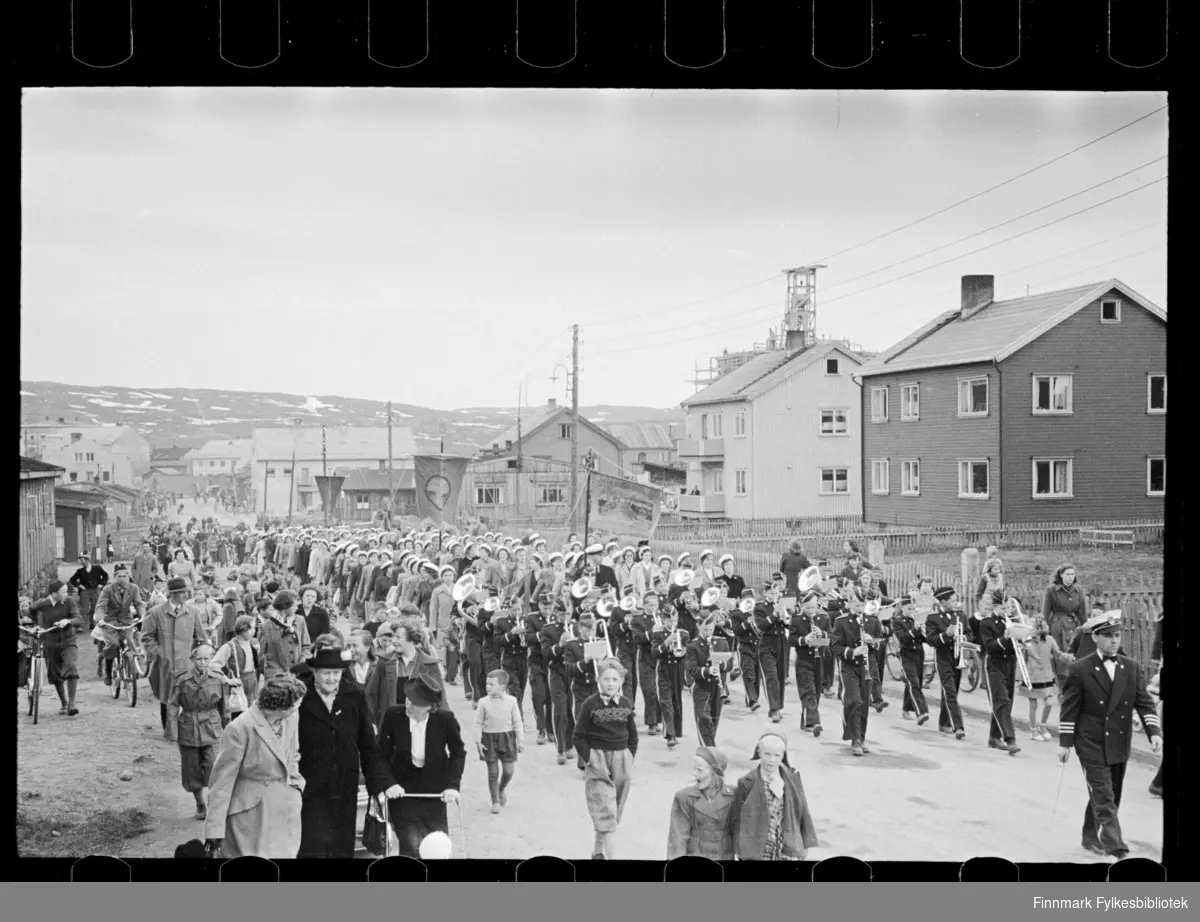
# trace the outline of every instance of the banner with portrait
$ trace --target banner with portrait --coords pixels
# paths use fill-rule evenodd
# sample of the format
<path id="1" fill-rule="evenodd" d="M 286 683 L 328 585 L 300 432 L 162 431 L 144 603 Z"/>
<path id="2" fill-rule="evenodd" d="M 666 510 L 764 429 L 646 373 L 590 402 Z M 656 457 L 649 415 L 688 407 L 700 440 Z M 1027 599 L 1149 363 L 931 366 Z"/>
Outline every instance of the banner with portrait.
<path id="1" fill-rule="evenodd" d="M 663 499 L 663 491 L 658 487 L 612 476 L 593 471 L 589 473 L 590 505 L 588 512 L 588 533 L 621 535 L 639 538 L 651 538 L 659 518 Z"/>
<path id="2" fill-rule="evenodd" d="M 464 478 L 470 459 L 447 455 L 416 455 L 414 459 L 414 478 L 418 515 L 422 519 L 427 518 L 440 525 L 453 522 L 461 501 Z"/>

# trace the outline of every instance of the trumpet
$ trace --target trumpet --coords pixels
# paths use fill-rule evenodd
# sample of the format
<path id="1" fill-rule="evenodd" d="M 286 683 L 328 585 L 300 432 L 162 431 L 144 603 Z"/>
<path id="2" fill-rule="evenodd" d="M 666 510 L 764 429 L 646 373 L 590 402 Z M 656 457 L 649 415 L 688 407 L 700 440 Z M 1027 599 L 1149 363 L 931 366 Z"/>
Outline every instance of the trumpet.
<path id="1" fill-rule="evenodd" d="M 677 629 L 671 633 L 668 639 L 671 649 L 672 655 L 678 658 L 682 658 L 685 654 L 685 649 L 682 637 L 683 632 Z"/>

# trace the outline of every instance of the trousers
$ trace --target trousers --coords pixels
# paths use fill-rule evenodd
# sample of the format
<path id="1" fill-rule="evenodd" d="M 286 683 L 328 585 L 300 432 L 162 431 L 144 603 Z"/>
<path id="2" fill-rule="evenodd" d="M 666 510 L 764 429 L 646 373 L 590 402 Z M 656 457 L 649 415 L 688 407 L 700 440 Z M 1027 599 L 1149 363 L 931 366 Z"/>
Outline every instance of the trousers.
<path id="1" fill-rule="evenodd" d="M 644 705 L 644 719 L 647 727 L 654 727 L 663 721 L 657 690 L 658 686 L 653 658 L 649 646 L 638 646 L 637 651 L 637 667 Z"/>
<path id="2" fill-rule="evenodd" d="M 682 662 L 669 663 L 661 660 L 656 667 L 658 696 L 665 736 L 670 740 L 682 736 L 683 717 L 682 712 L 682 674 L 683 666 Z"/>
<path id="3" fill-rule="evenodd" d="M 617 657 L 626 672 L 623 680 L 623 694 L 630 702 L 635 704 L 638 687 L 638 673 L 635 652 L 627 650 L 617 650 Z"/>
<path id="4" fill-rule="evenodd" d="M 481 641 L 477 638 L 467 637 L 465 644 L 466 661 L 464 665 L 464 682 L 468 696 L 475 701 L 481 700 L 486 693 L 484 666 Z"/>
<path id="5" fill-rule="evenodd" d="M 519 712 L 524 722 L 524 696 L 528 678 L 528 665 L 527 650 L 523 647 L 512 649 L 505 649 L 501 651 L 500 667 L 508 674 L 508 694 L 516 698 Z"/>
<path id="6" fill-rule="evenodd" d="M 868 664 L 852 664 L 843 660 L 841 670 L 843 689 L 843 740 L 862 743 L 866 736 L 869 710 L 871 677 Z"/>
<path id="7" fill-rule="evenodd" d="M 938 721 L 940 727 L 958 731 L 964 729 L 962 714 L 958 701 L 958 694 L 961 681 L 961 672 L 951 660 L 939 654 L 936 664 L 941 690 L 941 702 Z"/>
<path id="8" fill-rule="evenodd" d="M 1084 762 L 1081 758 L 1080 762 L 1089 792 L 1089 801 L 1085 810 L 1082 832 L 1082 843 L 1084 847 L 1097 848 L 1109 853 L 1129 851 L 1122 837 L 1118 814 L 1127 762 L 1123 762 L 1110 765 L 1100 763 Z"/>
<path id="9" fill-rule="evenodd" d="M 569 682 L 563 674 L 551 671 L 549 675 L 552 715 L 552 728 L 558 753 L 564 753 L 573 748 L 572 739 L 575 727 L 574 710 Z"/>
<path id="10" fill-rule="evenodd" d="M 758 657 L 758 646 L 751 644 L 738 644 L 739 659 L 743 682 L 748 705 L 753 705 L 757 703 L 761 684 Z"/>
<path id="11" fill-rule="evenodd" d="M 822 662 L 818 654 L 809 655 L 803 652 L 796 652 L 794 659 L 795 681 L 803 712 L 801 725 L 803 729 L 810 729 L 815 726 L 820 726 L 819 706 L 822 683 Z"/>
<path id="12" fill-rule="evenodd" d="M 1015 675 L 1015 662 L 1012 656 L 985 656 L 985 670 L 990 698 L 990 706 L 992 713 L 989 730 L 989 739 L 996 740 L 1013 741 L 1016 735 L 1011 715 Z"/>
<path id="13" fill-rule="evenodd" d="M 719 685 L 697 682 L 692 687 L 693 710 L 698 732 L 702 745 L 714 747 L 718 727 L 723 706 L 723 701 Z"/>
<path id="14" fill-rule="evenodd" d="M 783 706 L 783 694 L 787 672 L 787 662 L 786 653 L 788 649 L 785 636 L 773 634 L 765 634 L 759 642 L 759 665 L 763 674 L 763 684 L 766 689 L 769 711 L 780 711 Z"/>
<path id="15" fill-rule="evenodd" d="M 539 732 L 545 732 L 551 729 L 550 717 L 551 713 L 551 706 L 546 669 L 544 663 L 529 661 L 528 666 L 528 681 L 534 713 L 536 727 Z"/>
<path id="16" fill-rule="evenodd" d="M 902 708 L 904 712 L 915 712 L 918 716 L 928 714 L 928 707 L 923 692 L 923 661 L 901 654 L 901 662 L 904 678 L 904 688 Z"/>

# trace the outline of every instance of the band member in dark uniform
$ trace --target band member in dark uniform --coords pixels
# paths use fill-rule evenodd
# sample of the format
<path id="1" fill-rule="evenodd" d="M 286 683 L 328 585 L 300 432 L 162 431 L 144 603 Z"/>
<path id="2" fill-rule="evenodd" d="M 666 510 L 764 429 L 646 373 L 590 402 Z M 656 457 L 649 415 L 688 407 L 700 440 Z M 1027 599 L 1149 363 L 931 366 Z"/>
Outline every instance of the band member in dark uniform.
<path id="1" fill-rule="evenodd" d="M 911 720 L 915 714 L 918 725 L 922 725 L 928 721 L 929 711 L 923 692 L 923 681 L 925 654 L 924 622 L 917 622 L 912 612 L 912 600 L 906 596 L 898 600 L 901 607 L 900 612 L 893 616 L 891 628 L 898 640 L 900 647 L 900 658 L 905 684 L 901 716 Z"/>
<path id="2" fill-rule="evenodd" d="M 499 654 L 499 667 L 508 677 L 507 692 L 516 699 L 519 713 L 524 722 L 524 695 L 528 677 L 528 659 L 526 647 L 525 626 L 520 616 L 520 602 L 514 599 L 509 602 L 508 606 L 497 613 L 493 621 L 493 632 Z"/>
<path id="3" fill-rule="evenodd" d="M 796 685 L 802 705 L 802 730 L 811 731 L 818 738 L 822 730 L 819 712 L 822 682 L 821 640 L 828 641 L 829 619 L 820 609 L 816 593 L 809 592 L 791 618 L 789 640 L 795 652 L 794 664 Z"/>
<path id="4" fill-rule="evenodd" d="M 830 646 L 834 656 L 840 663 L 843 691 L 843 740 L 851 743 L 852 755 L 860 756 L 870 751 L 866 744 L 866 737 L 870 696 L 871 671 L 868 659 L 870 649 L 864 638 L 865 634 L 862 617 L 858 612 L 844 612 L 833 621 Z"/>
<path id="5" fill-rule="evenodd" d="M 678 627 L 687 632 L 688 636 L 694 638 L 698 636 L 698 620 L 702 620 L 704 616 L 700 611 L 699 601 L 694 591 L 688 588 L 673 586 L 673 589 L 681 589 L 680 594 L 676 596 L 676 601 L 672 606 L 676 613 Z"/>
<path id="6" fill-rule="evenodd" d="M 659 600 L 657 592 L 652 589 L 643 594 L 641 611 L 634 614 L 630 623 L 636 653 L 639 681 L 644 703 L 644 718 L 648 734 L 652 736 L 657 735 L 662 713 L 658 697 L 654 657 L 652 651 L 652 635 L 656 626 Z"/>
<path id="7" fill-rule="evenodd" d="M 540 639 L 542 652 L 548 675 L 551 700 L 551 726 L 557 750 L 557 764 L 566 765 L 573 750 L 574 715 L 569 678 L 566 673 L 563 652 L 564 633 L 568 640 L 573 634 L 573 627 L 569 627 L 568 615 L 564 602 L 557 600 L 553 609 L 553 620 L 542 629 Z"/>
<path id="8" fill-rule="evenodd" d="M 1015 730 L 1011 716 L 1015 677 L 1015 642 L 1009 635 L 1009 624 L 1006 614 L 1004 596 L 998 592 L 991 596 L 993 610 L 991 615 L 980 622 L 980 636 L 992 714 L 989 731 L 989 747 L 1006 751 L 1013 756 L 1021 750 L 1016 743 Z"/>
<path id="9" fill-rule="evenodd" d="M 527 672 L 537 731 L 537 745 L 545 745 L 548 739 L 548 733 L 552 732 L 551 715 L 551 705 L 546 664 L 540 641 L 540 632 L 552 619 L 551 602 L 549 595 L 543 594 L 532 602 L 535 609 L 525 620 L 525 645 L 528 651 Z"/>
<path id="10" fill-rule="evenodd" d="M 969 629 L 965 615 L 958 608 L 957 596 L 952 587 L 942 587 L 934 590 L 935 608 L 927 617 L 925 631 L 928 641 L 935 649 L 935 663 L 941 689 L 941 703 L 939 713 L 939 730 L 944 733 L 953 733 L 958 740 L 966 736 L 961 711 L 958 702 L 958 694 L 961 681 L 961 672 L 955 652 L 955 631 L 962 631 L 962 640 L 968 640 Z"/>
<path id="11" fill-rule="evenodd" d="M 757 711 L 761 706 L 758 699 L 761 686 L 761 673 L 759 659 L 761 636 L 759 627 L 753 612 L 744 613 L 734 608 L 730 618 L 730 625 L 737 644 L 738 656 L 746 698 L 746 705 L 751 712 Z"/>
<path id="12" fill-rule="evenodd" d="M 499 592 L 494 588 L 489 588 L 489 599 L 477 610 L 476 614 L 481 631 L 482 640 L 481 645 L 481 654 L 483 669 L 483 678 L 486 683 L 486 674 L 500 669 L 500 648 L 496 630 L 495 620 L 499 611 Z M 480 697 L 486 697 L 486 689 Z M 489 603 L 492 607 L 489 611 Z"/>
<path id="13" fill-rule="evenodd" d="M 632 622 L 636 611 L 636 597 L 631 584 L 622 588 L 622 600 L 625 604 L 617 604 L 609 621 L 609 626 L 614 654 L 625 670 L 623 682 L 623 695 L 632 702 L 636 701 L 636 695 L 638 687 L 637 652 Z"/>
<path id="14" fill-rule="evenodd" d="M 736 652 L 737 648 L 737 640 L 734 635 L 728 613 L 718 607 L 708 611 L 698 610 L 697 617 L 701 619 L 711 616 L 714 620 L 713 642 L 725 644 L 720 649 Z M 735 657 L 729 669 L 721 673 L 721 690 L 722 702 L 725 706 L 730 703 L 729 682 L 739 677 L 741 673 L 737 665 L 739 657 Z"/>
<path id="15" fill-rule="evenodd" d="M 463 616 L 465 657 L 464 670 L 464 680 L 466 691 L 474 705 L 486 694 L 484 678 L 485 674 L 482 653 L 484 634 L 478 616 L 486 614 L 473 598 L 468 598 L 459 603 L 459 609 Z"/>
<path id="16" fill-rule="evenodd" d="M 685 671 L 691 685 L 694 714 L 701 743 L 706 746 L 714 746 L 723 703 L 721 693 L 721 674 L 729 670 L 729 664 L 717 665 L 711 662 L 711 652 L 727 652 L 724 641 L 714 638 L 715 618 L 707 616 L 698 624 L 699 637 L 687 645 L 685 657 Z"/>
<path id="17" fill-rule="evenodd" d="M 587 653 L 585 645 L 594 639 L 596 621 L 591 615 L 585 615 L 575 625 L 576 638 L 561 643 L 564 671 L 571 684 L 574 723 L 578 723 L 579 711 L 583 704 L 589 697 L 597 692 L 597 678 L 593 660 Z"/>
<path id="18" fill-rule="evenodd" d="M 678 629 L 676 613 L 673 609 L 667 609 L 659 627 L 652 631 L 651 645 L 655 659 L 655 671 L 659 703 L 661 708 L 664 731 L 668 747 L 673 749 L 682 735 L 682 697 L 685 655 L 689 638 L 686 633 Z"/>
<path id="19" fill-rule="evenodd" d="M 1157 616 L 1155 627 L 1155 633 L 1151 651 L 1151 662 L 1156 665 L 1157 671 L 1151 681 L 1155 695 L 1162 701 L 1161 686 L 1163 639 L 1163 613 Z M 1161 798 L 1163 794 L 1163 772 L 1162 761 L 1149 788 L 1149 793 L 1153 796 Z"/>
<path id="20" fill-rule="evenodd" d="M 756 605 L 753 616 L 762 636 L 759 646 L 759 664 L 763 674 L 763 681 L 768 699 L 769 719 L 777 723 L 782 720 L 783 696 L 787 666 L 787 628 L 789 619 L 782 607 L 776 612 L 776 605 L 780 597 L 780 585 L 773 581 L 764 587 L 764 599 Z M 744 592 L 752 594 L 752 589 Z"/>
<path id="21" fill-rule="evenodd" d="M 1129 850 L 1123 839 L 1118 816 L 1125 771 L 1132 747 L 1132 715 L 1136 709 L 1155 753 L 1161 750 L 1162 736 L 1154 703 L 1146 688 L 1146 681 L 1138 661 L 1117 654 L 1121 639 L 1121 611 L 1104 612 L 1098 624 L 1089 623 L 1097 646 L 1096 652 L 1072 663 L 1068 670 L 1061 707 L 1059 760 L 1065 764 L 1074 748 L 1084 772 L 1089 794 L 1082 830 L 1083 848 L 1121 860 Z"/>

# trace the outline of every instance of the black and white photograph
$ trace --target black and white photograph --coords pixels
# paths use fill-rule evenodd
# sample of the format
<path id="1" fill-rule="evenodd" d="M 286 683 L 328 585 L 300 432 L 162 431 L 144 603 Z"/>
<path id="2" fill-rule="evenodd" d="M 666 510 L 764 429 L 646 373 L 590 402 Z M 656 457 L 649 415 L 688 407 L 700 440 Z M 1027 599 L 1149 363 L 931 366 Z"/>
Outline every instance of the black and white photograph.
<path id="1" fill-rule="evenodd" d="M 129 87 L 25 88 L 20 113 L 20 440 L 16 850 L 21 857 L 441 859 L 808 861 L 963 861 L 980 856 L 1062 865 L 1164 857 L 1162 673 L 1167 475 L 1167 94 L 1155 92 Z"/>

